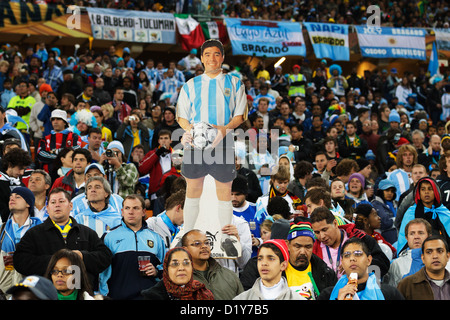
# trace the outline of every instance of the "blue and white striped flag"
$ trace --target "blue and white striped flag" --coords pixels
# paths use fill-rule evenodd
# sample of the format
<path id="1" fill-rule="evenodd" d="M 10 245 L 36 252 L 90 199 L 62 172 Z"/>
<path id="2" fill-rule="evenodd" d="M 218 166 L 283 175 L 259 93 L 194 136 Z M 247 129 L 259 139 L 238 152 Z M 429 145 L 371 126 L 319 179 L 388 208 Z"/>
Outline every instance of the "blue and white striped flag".
<path id="1" fill-rule="evenodd" d="M 360 49 L 363 57 L 382 58 L 398 58 L 411 59 L 426 60 L 426 45 L 425 40 L 426 32 L 424 29 L 410 28 L 373 27 L 364 26 L 355 26 L 357 32 Z"/>
<path id="2" fill-rule="evenodd" d="M 432 31 L 434 31 L 436 39 L 436 44 L 437 50 L 448 51 L 450 51 L 450 30 L 448 29 L 435 29 Z"/>
<path id="3" fill-rule="evenodd" d="M 350 61 L 349 36 L 349 26 L 347 25 L 305 22 L 304 25 L 308 32 L 315 54 L 318 59 L 328 58 L 334 61 Z"/>

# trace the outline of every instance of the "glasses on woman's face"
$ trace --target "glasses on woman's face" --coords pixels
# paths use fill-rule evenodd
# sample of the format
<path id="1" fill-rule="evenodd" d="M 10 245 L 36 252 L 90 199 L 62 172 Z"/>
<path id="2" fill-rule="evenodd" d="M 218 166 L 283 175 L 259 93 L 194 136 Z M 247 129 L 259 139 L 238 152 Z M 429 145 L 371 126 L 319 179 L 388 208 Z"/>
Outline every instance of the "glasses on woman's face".
<path id="1" fill-rule="evenodd" d="M 50 273 L 51 275 L 55 275 L 56 276 L 60 273 L 64 276 L 72 275 L 74 272 L 73 270 L 69 269 L 60 270 L 54 269 L 55 270 L 51 270 Z"/>
<path id="2" fill-rule="evenodd" d="M 211 241 L 209 240 L 205 240 L 204 242 L 200 241 L 194 241 L 194 242 L 190 244 L 190 246 L 197 247 L 197 248 L 200 247 L 204 246 L 211 247 Z"/>
<path id="3" fill-rule="evenodd" d="M 342 257 L 345 259 L 349 259 L 352 255 L 353 253 L 354 257 L 358 258 L 363 256 L 364 252 L 360 250 L 356 250 L 352 252 L 351 251 L 347 251 L 342 254 Z"/>
<path id="4" fill-rule="evenodd" d="M 189 266 L 190 264 L 191 266 L 191 261 L 187 259 L 186 259 L 182 261 L 181 262 L 177 260 L 172 261 L 169 265 L 171 267 L 177 268 L 181 265 L 183 265 L 185 267 Z"/>

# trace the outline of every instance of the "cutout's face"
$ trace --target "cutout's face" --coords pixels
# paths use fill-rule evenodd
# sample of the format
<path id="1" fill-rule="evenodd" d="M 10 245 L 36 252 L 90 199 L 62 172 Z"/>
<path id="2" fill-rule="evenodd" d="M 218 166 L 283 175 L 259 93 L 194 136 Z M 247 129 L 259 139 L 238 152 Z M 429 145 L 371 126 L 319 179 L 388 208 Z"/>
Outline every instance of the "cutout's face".
<path id="1" fill-rule="evenodd" d="M 201 61 L 203 64 L 205 68 L 205 73 L 207 73 L 215 70 L 220 68 L 224 60 L 224 55 L 223 55 L 218 47 L 209 47 L 205 49 L 204 49 L 201 57 Z"/>

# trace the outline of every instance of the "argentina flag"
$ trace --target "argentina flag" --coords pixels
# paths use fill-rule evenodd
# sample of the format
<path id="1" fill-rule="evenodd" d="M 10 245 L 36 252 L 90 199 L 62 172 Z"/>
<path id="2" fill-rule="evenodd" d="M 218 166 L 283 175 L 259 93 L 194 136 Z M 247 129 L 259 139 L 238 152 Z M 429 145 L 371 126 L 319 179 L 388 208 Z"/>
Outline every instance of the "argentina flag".
<path id="1" fill-rule="evenodd" d="M 315 55 L 319 59 L 328 58 L 334 61 L 350 61 L 349 38 L 349 26 L 347 25 L 305 22 L 304 25 L 308 32 Z"/>
<path id="2" fill-rule="evenodd" d="M 224 21 L 226 25 L 228 34 L 232 47 L 233 55 L 242 55 L 264 57 L 298 56 L 306 56 L 306 49 L 303 37 L 301 25 L 299 23 L 275 21 L 255 20 L 247 20 L 232 18 L 226 18 Z"/>
<path id="3" fill-rule="evenodd" d="M 426 32 L 424 29 L 410 28 L 373 27 L 364 26 L 355 26 L 357 33 L 362 57 L 381 58 L 396 58 L 411 59 L 426 60 L 426 41 L 425 43 Z"/>
<path id="4" fill-rule="evenodd" d="M 448 51 L 450 51 L 450 30 L 448 29 L 433 29 L 436 39 L 436 44 L 437 50 Z"/>
<path id="5" fill-rule="evenodd" d="M 408 173 L 402 169 L 397 169 L 388 174 L 388 179 L 393 182 L 396 188 L 396 198 L 395 200 L 399 201 L 401 195 L 409 189 L 412 182 L 412 179 Z"/>

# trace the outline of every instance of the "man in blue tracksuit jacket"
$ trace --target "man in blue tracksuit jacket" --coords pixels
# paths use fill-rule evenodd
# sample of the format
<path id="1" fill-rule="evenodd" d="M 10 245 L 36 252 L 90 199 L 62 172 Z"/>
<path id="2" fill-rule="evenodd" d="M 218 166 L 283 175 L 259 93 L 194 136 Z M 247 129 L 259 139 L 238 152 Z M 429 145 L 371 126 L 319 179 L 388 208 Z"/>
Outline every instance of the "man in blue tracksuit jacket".
<path id="1" fill-rule="evenodd" d="M 162 274 L 162 265 L 166 252 L 166 248 L 163 239 L 156 233 L 148 228 L 145 222 L 145 213 L 146 213 L 144 200 L 140 196 L 134 195 L 129 195 L 124 199 L 122 213 L 122 223 L 105 234 L 104 239 L 105 245 L 110 249 L 113 254 L 112 264 L 100 275 L 100 293 L 114 300 L 132 300 L 141 299 L 141 290 L 150 288 L 158 282 Z M 138 265 L 138 256 L 150 256 L 150 263 L 145 268 L 145 276 L 141 276 Z"/>

